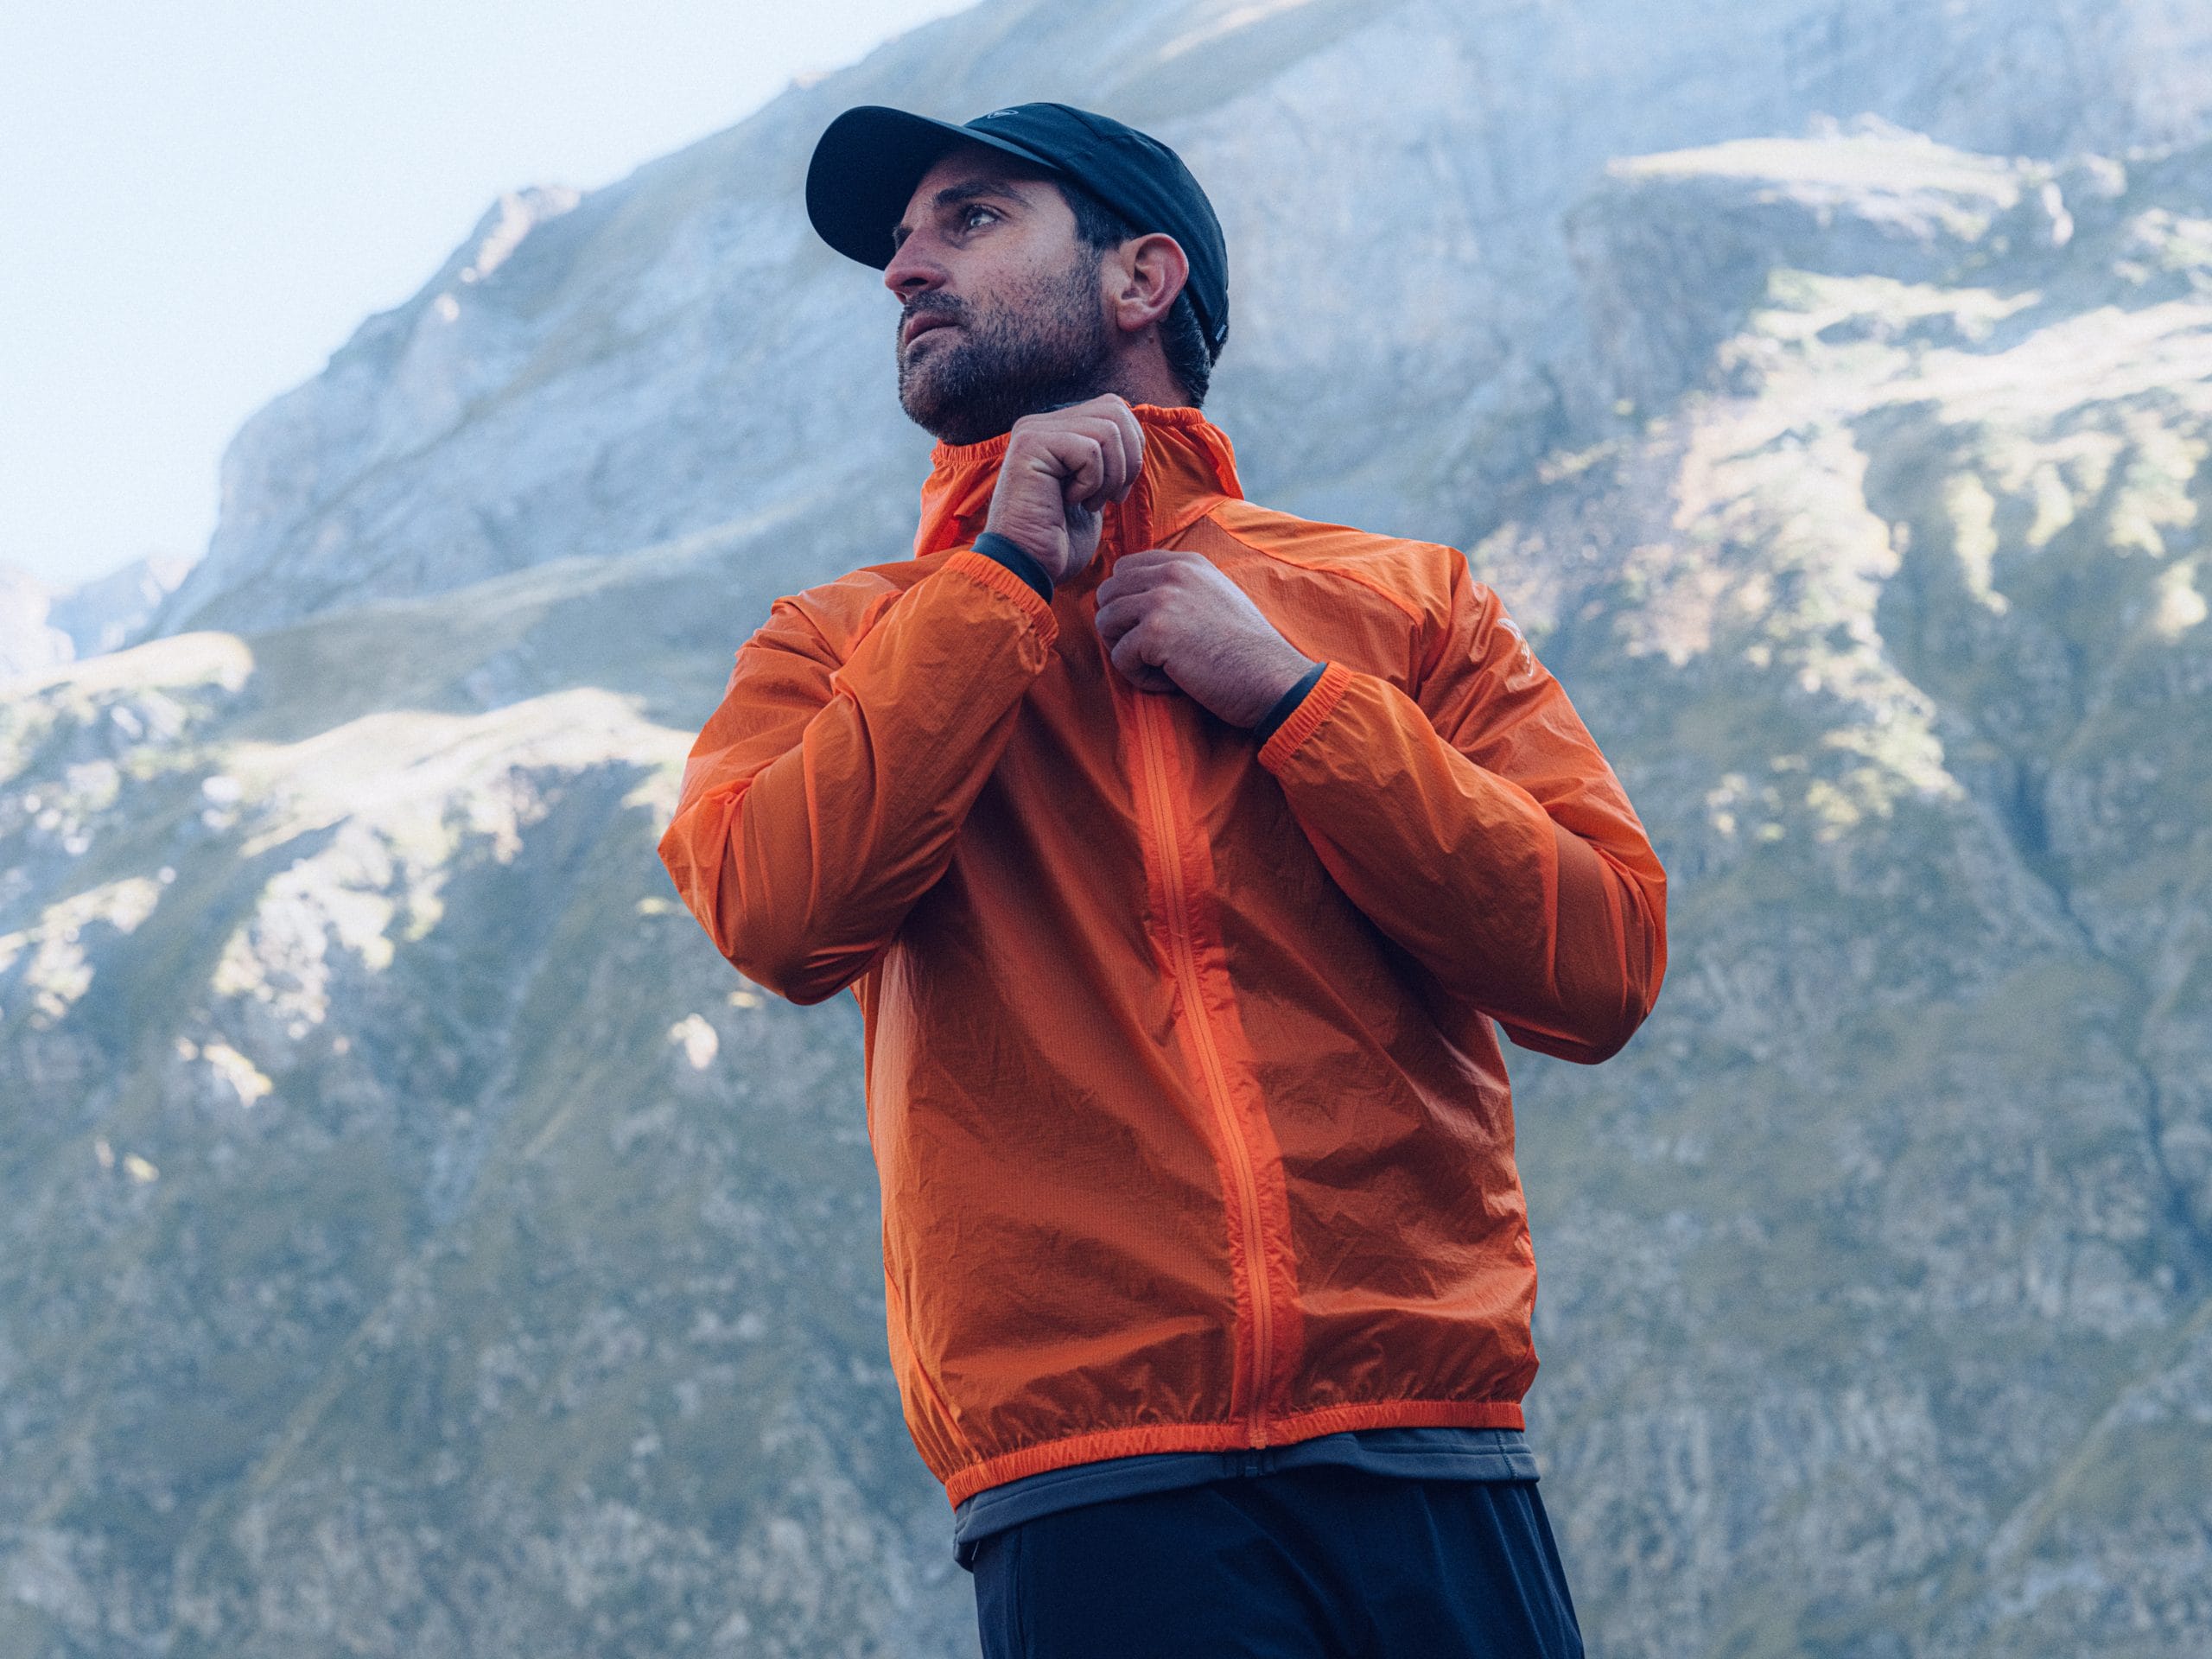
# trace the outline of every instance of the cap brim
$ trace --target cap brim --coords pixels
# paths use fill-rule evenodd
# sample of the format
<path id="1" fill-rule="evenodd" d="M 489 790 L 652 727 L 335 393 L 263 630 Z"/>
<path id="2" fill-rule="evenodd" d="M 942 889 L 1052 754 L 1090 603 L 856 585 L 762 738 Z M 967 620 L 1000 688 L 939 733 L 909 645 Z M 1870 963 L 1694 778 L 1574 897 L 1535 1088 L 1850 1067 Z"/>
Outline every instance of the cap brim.
<path id="1" fill-rule="evenodd" d="M 815 230 L 830 247 L 849 257 L 880 270 L 889 264 L 894 251 L 891 235 L 920 181 L 938 159 L 961 143 L 1001 150 L 1055 175 L 1062 171 L 1045 158 L 1017 144 L 974 130 L 881 106 L 861 106 L 847 111 L 830 124 L 817 144 L 808 171 L 804 201 Z"/>

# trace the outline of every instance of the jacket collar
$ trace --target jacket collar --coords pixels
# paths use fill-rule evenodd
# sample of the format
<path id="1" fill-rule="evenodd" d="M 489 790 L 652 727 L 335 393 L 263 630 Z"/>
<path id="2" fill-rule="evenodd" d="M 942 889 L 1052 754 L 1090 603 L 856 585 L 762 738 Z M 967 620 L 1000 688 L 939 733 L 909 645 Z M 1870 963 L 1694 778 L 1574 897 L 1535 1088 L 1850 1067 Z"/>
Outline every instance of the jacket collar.
<path id="1" fill-rule="evenodd" d="M 1109 509 L 1102 533 L 1102 555 L 1091 568 L 1098 569 L 1121 551 L 1163 544 L 1224 500 L 1243 499 L 1230 440 L 1196 409 L 1140 405 L 1134 410 L 1145 435 L 1145 456 L 1139 481 L 1122 504 Z M 930 475 L 923 486 L 915 553 L 918 557 L 968 544 L 982 531 L 1008 434 L 969 446 L 937 445 Z"/>

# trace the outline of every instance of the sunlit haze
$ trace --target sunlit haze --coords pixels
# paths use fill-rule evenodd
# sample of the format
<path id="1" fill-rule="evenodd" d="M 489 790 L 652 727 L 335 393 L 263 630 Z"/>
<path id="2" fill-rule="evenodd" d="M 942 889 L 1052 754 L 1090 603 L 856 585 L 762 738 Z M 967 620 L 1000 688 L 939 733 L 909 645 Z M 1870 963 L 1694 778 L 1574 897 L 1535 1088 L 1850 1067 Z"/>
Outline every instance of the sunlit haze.
<path id="1" fill-rule="evenodd" d="M 968 0 L 813 0 L 803 8 L 747 0 L 539 0 L 528 7 L 474 0 L 324 0 L 309 6 L 260 0 L 82 0 L 0 11 L 0 557 L 57 585 L 79 582 L 144 554 L 196 554 L 213 526 L 221 448 L 253 409 L 316 371 L 365 315 L 399 302 L 430 275 L 499 191 L 533 182 L 594 187 L 747 115 L 791 80 L 854 60 L 886 38 Z"/>

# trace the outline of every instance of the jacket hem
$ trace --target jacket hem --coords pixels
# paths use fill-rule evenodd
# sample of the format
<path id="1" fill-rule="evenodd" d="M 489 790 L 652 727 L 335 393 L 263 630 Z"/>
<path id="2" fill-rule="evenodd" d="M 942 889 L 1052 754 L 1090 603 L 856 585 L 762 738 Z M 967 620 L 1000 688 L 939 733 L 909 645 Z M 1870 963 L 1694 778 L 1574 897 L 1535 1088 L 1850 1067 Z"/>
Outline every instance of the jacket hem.
<path id="1" fill-rule="evenodd" d="M 1028 582 L 1005 564 L 970 549 L 953 553 L 944 566 L 944 572 L 958 571 L 1019 605 L 1039 631 L 1048 646 L 1055 640 L 1059 627 L 1052 607 Z"/>
<path id="2" fill-rule="evenodd" d="M 1262 765 L 1273 768 L 1280 765 L 1320 726 L 1351 683 L 1352 671 L 1338 662 L 1329 662 L 1317 682 L 1261 747 L 1257 757 Z"/>
<path id="3" fill-rule="evenodd" d="M 1150 1424 L 1080 1435 L 1003 1453 L 954 1471 L 945 1482 L 948 1498 L 955 1507 L 979 1491 L 1048 1471 L 1119 1458 L 1164 1452 L 1232 1452 L 1250 1449 L 1249 1426 L 1239 1421 L 1191 1424 Z M 1522 1409 L 1517 1402 L 1459 1402 L 1402 1400 L 1351 1403 L 1268 1419 L 1268 1445 L 1280 1446 L 1334 1433 L 1377 1428 L 1416 1427 L 1525 1428 Z"/>

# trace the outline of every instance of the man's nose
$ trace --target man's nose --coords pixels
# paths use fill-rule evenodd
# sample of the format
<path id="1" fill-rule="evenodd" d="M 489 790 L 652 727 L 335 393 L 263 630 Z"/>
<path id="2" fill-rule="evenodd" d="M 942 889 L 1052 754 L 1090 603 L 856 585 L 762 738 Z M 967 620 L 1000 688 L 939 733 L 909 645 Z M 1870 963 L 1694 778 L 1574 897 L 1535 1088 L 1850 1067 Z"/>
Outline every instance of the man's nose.
<path id="1" fill-rule="evenodd" d="M 903 302 L 942 285 L 946 275 L 941 264 L 930 257 L 920 236 L 911 236 L 901 242 L 884 272 L 883 283 Z"/>

